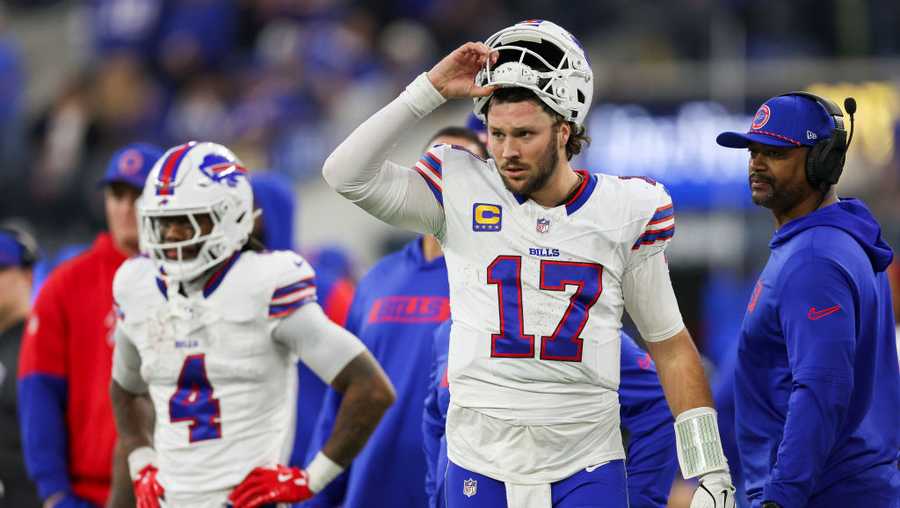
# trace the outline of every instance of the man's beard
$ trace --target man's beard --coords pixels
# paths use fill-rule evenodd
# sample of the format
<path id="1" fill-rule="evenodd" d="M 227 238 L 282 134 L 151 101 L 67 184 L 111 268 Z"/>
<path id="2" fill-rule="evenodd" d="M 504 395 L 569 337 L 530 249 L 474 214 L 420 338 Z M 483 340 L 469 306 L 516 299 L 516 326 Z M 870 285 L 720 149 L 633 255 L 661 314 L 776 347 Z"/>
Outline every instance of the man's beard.
<path id="1" fill-rule="evenodd" d="M 558 128 L 554 127 L 547 145 L 544 152 L 539 158 L 536 164 L 536 174 L 528 177 L 525 181 L 523 186 L 520 190 L 516 190 L 501 170 L 500 174 L 501 178 L 507 190 L 527 197 L 542 189 L 547 183 L 555 171 L 559 161 L 559 156 L 556 144 Z"/>
<path id="2" fill-rule="evenodd" d="M 782 210 L 790 208 L 802 201 L 806 193 L 803 185 L 791 186 L 785 184 L 777 181 L 774 177 L 766 174 L 752 173 L 748 179 L 752 185 L 752 179 L 768 184 L 769 190 L 763 195 L 758 197 L 751 192 L 751 199 L 756 205 L 775 210 Z"/>

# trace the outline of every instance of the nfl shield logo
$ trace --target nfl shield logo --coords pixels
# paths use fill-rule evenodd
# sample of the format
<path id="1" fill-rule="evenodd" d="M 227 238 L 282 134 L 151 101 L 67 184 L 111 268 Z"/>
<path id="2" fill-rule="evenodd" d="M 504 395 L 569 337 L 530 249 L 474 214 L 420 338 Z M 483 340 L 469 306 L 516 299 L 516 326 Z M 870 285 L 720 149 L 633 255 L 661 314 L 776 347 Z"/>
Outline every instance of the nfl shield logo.
<path id="1" fill-rule="evenodd" d="M 474 496 L 477 492 L 477 480 L 471 479 L 464 480 L 463 493 L 466 497 L 470 497 Z"/>
<path id="2" fill-rule="evenodd" d="M 538 218 L 536 224 L 536 231 L 540 233 L 545 233 L 549 231 L 550 225 L 550 220 L 546 218 Z"/>

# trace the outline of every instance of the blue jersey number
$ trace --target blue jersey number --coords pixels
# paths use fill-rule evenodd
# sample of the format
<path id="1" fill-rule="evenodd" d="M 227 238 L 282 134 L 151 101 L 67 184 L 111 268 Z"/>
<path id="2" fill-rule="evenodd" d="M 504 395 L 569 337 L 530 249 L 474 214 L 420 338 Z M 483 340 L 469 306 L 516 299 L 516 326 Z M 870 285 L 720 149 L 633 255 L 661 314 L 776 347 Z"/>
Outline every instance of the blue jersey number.
<path id="1" fill-rule="evenodd" d="M 540 266 L 540 289 L 547 291 L 565 291 L 567 286 L 577 286 L 576 290 L 570 298 L 568 306 L 552 335 L 541 337 L 541 360 L 580 362 L 582 358 L 583 339 L 579 337 L 587 322 L 590 309 L 597 301 L 602 291 L 602 266 L 598 264 L 542 260 Z M 497 285 L 500 314 L 500 333 L 492 334 L 492 357 L 509 358 L 534 358 L 534 335 L 524 333 L 523 292 L 521 280 L 521 256 L 499 256 L 487 267 L 488 283 Z"/>
<path id="2" fill-rule="evenodd" d="M 189 438 L 191 443 L 199 441 L 221 438 L 221 416 L 219 400 L 214 398 L 213 388 L 208 378 L 206 371 L 204 354 L 189 355 L 184 361 L 177 385 L 177 389 L 169 401 L 170 422 L 190 421 Z"/>

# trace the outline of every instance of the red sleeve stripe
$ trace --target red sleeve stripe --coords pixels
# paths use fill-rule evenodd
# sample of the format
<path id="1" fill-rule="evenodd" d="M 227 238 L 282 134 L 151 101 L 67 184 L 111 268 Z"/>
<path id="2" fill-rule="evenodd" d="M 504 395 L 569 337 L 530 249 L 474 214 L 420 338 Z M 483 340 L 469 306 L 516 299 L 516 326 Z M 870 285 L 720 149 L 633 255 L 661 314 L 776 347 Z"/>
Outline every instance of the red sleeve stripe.
<path id="1" fill-rule="evenodd" d="M 673 205 L 670 203 L 662 207 L 657 208 L 648 225 L 660 223 L 674 217 Z"/>
<path id="2" fill-rule="evenodd" d="M 269 305 L 269 317 L 274 318 L 282 318 L 292 313 L 307 303 L 311 303 L 316 301 L 315 295 L 312 295 L 287 304 L 277 305 Z"/>
<path id="3" fill-rule="evenodd" d="M 316 289 L 315 285 L 311 286 L 278 298 L 273 298 L 270 303 L 272 305 L 284 305 L 316 295 Z"/>
<path id="4" fill-rule="evenodd" d="M 314 280 L 314 276 L 309 276 L 291 284 L 277 288 L 274 292 L 272 298 L 276 299 L 284 297 L 311 286 L 315 286 Z"/>
<path id="5" fill-rule="evenodd" d="M 659 242 L 671 239 L 674 235 L 675 228 L 673 224 L 665 228 L 654 230 L 649 230 L 639 237 L 631 249 L 636 250 L 643 245 L 650 245 Z"/>
<path id="6" fill-rule="evenodd" d="M 443 206 L 442 189 L 440 181 L 436 182 L 434 181 L 434 177 L 424 171 L 417 165 L 413 168 L 422 176 L 430 190 L 440 205 Z"/>

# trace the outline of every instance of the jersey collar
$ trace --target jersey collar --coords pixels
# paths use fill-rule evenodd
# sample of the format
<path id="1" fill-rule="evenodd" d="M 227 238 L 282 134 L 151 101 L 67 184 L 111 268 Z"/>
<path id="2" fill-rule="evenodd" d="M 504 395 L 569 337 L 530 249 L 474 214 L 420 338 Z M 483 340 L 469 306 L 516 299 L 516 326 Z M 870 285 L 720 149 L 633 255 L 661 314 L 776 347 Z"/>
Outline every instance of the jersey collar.
<path id="1" fill-rule="evenodd" d="M 572 215 L 582 207 L 587 201 L 596 187 L 597 183 L 597 176 L 589 173 L 585 170 L 579 169 L 575 171 L 583 176 L 582 182 L 578 189 L 565 204 L 567 215 Z M 513 196 L 520 205 L 525 203 L 529 198 L 526 196 L 513 192 Z"/>
<path id="2" fill-rule="evenodd" d="M 203 294 L 204 298 L 208 298 L 219 286 L 228 272 L 240 256 L 241 251 L 237 251 L 229 258 L 221 264 L 209 278 L 205 284 L 203 290 Z"/>

